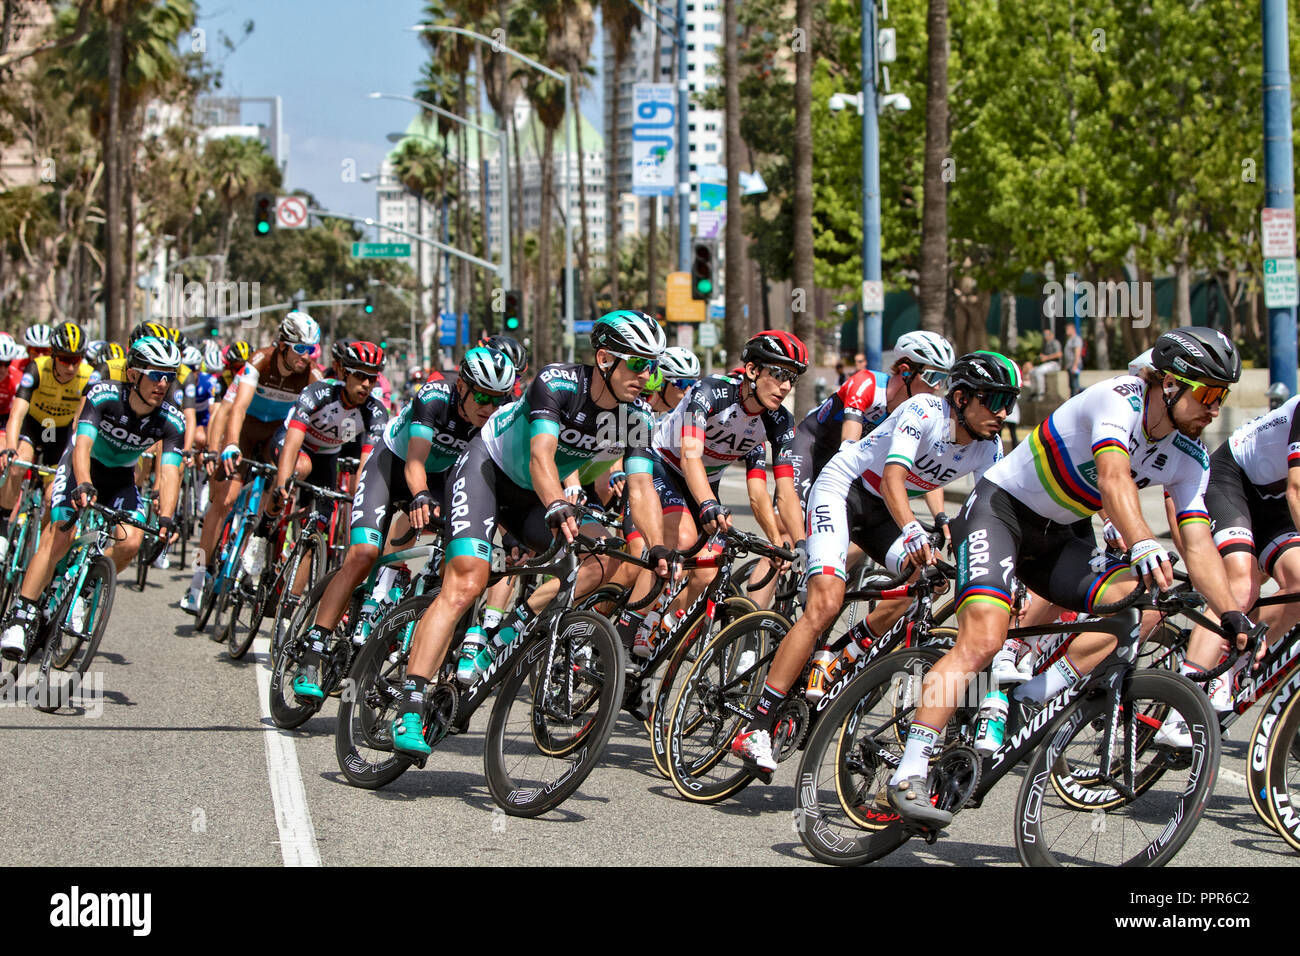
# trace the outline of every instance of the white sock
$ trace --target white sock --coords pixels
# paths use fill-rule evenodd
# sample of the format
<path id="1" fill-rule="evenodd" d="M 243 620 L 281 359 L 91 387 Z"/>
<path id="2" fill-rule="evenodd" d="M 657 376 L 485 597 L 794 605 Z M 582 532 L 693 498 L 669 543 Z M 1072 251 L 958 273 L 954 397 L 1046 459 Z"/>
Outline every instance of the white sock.
<path id="1" fill-rule="evenodd" d="M 190 587 L 194 590 L 201 590 L 205 579 L 206 569 L 201 563 L 196 569 L 193 575 Z"/>
<path id="2" fill-rule="evenodd" d="M 1064 656 L 1046 671 L 1036 676 L 1016 689 L 1013 695 L 1016 699 L 1029 700 L 1040 703 L 1045 701 L 1077 683 L 1079 675 L 1068 659 Z"/>
<path id="3" fill-rule="evenodd" d="M 482 626 L 484 630 L 491 633 L 498 629 L 504 616 L 504 610 L 489 606 L 485 606 L 483 614 Z"/>
<path id="4" fill-rule="evenodd" d="M 374 588 L 371 596 L 374 601 L 379 602 L 386 598 L 388 591 L 397 575 L 396 569 L 390 565 L 384 567 L 379 570 Z"/>
<path id="5" fill-rule="evenodd" d="M 928 765 L 940 735 L 938 731 L 914 720 L 911 724 L 900 764 L 890 779 L 890 786 L 894 785 L 911 776 L 925 776 L 928 772 Z"/>

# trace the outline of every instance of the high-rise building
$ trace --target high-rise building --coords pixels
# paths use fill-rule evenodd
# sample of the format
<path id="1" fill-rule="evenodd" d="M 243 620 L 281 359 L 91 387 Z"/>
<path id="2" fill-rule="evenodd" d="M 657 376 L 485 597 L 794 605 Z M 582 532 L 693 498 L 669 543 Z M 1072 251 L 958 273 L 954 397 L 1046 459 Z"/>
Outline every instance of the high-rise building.
<path id="1" fill-rule="evenodd" d="M 633 86 L 638 83 L 675 83 L 677 74 L 674 56 L 675 45 L 671 34 L 659 31 L 658 69 L 656 76 L 653 25 L 645 21 L 634 37 L 632 51 L 621 71 L 614 71 L 614 51 L 607 34 L 604 38 L 605 87 L 604 91 L 605 131 L 608 136 L 612 116 L 614 83 L 619 87 L 619 113 L 613 124 L 620 144 L 618 169 L 611 171 L 610 188 L 617 189 L 623 202 L 636 204 L 635 230 L 624 229 L 624 235 L 641 234 L 647 228 L 651 199 L 632 196 L 632 104 Z M 694 102 L 695 95 L 719 86 L 720 79 L 714 69 L 719 65 L 722 40 L 722 13 L 720 0 L 691 0 L 685 4 L 687 81 L 691 99 L 688 123 L 688 148 L 692 186 L 698 185 L 701 167 L 722 164 L 724 128 L 722 111 L 704 110 Z M 672 199 L 660 199 L 660 223 L 665 222 L 666 206 Z"/>

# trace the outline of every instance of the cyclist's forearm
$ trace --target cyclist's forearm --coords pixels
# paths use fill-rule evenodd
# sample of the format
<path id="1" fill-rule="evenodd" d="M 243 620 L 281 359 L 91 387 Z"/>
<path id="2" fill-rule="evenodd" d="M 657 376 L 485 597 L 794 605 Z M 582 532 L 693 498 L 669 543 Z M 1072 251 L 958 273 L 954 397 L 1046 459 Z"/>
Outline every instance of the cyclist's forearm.
<path id="1" fill-rule="evenodd" d="M 1130 474 L 1130 459 L 1128 455 L 1117 452 L 1108 452 L 1098 456 L 1096 462 L 1102 506 L 1128 545 L 1154 538 L 1154 533 L 1145 520 L 1142 512 L 1137 488 Z"/>
<path id="2" fill-rule="evenodd" d="M 684 457 L 681 461 L 682 474 L 686 481 L 688 489 L 698 504 L 715 497 L 710 485 L 707 472 L 702 462 L 697 458 L 689 458 Z M 764 489 L 764 498 L 767 493 Z"/>
<path id="3" fill-rule="evenodd" d="M 746 483 L 751 510 L 754 518 L 766 538 L 774 543 L 782 541 L 785 536 L 768 496 L 766 478 L 746 478 Z"/>
<path id="4" fill-rule="evenodd" d="M 776 482 L 777 492 L 777 506 L 780 512 L 779 517 L 793 543 L 805 539 L 805 516 L 792 478 L 778 478 Z"/>
<path id="5" fill-rule="evenodd" d="M 881 492 L 888 511 L 900 529 L 917 519 L 910 504 L 905 484 L 905 479 L 908 473 L 907 466 L 891 462 L 885 466 L 881 481 Z"/>
<path id="6" fill-rule="evenodd" d="M 665 543 L 662 510 L 658 497 L 655 493 L 652 478 L 647 472 L 629 475 L 627 482 L 630 509 L 634 523 L 645 539 L 647 548 Z M 675 547 L 677 542 L 670 542 L 667 546 Z"/>
<path id="7" fill-rule="evenodd" d="M 159 503 L 158 508 L 160 517 L 173 517 L 175 513 L 181 482 L 179 466 L 164 464 L 158 474 Z"/>
<path id="8" fill-rule="evenodd" d="M 1205 597 L 1210 609 L 1218 616 L 1230 610 L 1242 610 L 1231 593 L 1228 575 L 1222 559 L 1215 547 L 1209 525 L 1199 521 L 1182 529 L 1186 547 L 1183 554 L 1193 586 Z"/>
<path id="9" fill-rule="evenodd" d="M 185 429 L 182 447 L 182 452 L 188 452 L 192 450 L 197 426 L 197 418 L 195 409 L 183 409 L 183 416 Z"/>
<path id="10" fill-rule="evenodd" d="M 945 510 L 945 503 L 944 492 L 942 488 L 936 488 L 925 493 L 923 497 L 932 516 L 936 517 Z"/>
<path id="11" fill-rule="evenodd" d="M 857 441 L 862 437 L 863 427 L 863 422 L 859 419 L 852 419 L 846 416 L 843 421 L 841 429 L 841 443 L 848 441 Z"/>
<path id="12" fill-rule="evenodd" d="M 408 442 L 407 455 L 403 470 L 404 477 L 412 497 L 428 490 L 428 480 L 424 464 L 431 448 L 431 442 L 426 439 L 411 437 Z M 362 470 L 359 466 L 358 473 Z"/>
<path id="13" fill-rule="evenodd" d="M 78 435 L 75 441 L 72 458 L 73 474 L 76 484 L 90 483 L 91 479 L 91 452 L 95 438 L 88 435 Z"/>
<path id="14" fill-rule="evenodd" d="M 275 487 L 284 487 L 294 474 L 295 467 L 306 433 L 296 428 L 288 428 L 277 464 Z"/>
<path id="15" fill-rule="evenodd" d="M 9 449 L 17 449 L 22 425 L 25 419 L 29 406 L 29 401 L 15 398 L 13 402 L 6 429 L 5 447 Z"/>

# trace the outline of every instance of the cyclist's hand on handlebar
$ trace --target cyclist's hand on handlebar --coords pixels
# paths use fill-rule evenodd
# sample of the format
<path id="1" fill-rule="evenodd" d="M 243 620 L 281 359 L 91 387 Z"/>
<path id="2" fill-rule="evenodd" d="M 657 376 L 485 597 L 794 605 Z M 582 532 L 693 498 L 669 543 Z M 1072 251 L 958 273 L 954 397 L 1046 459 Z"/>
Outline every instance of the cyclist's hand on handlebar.
<path id="1" fill-rule="evenodd" d="M 160 516 L 158 520 L 159 522 L 159 532 L 163 543 L 163 547 L 168 547 L 179 539 L 179 531 L 175 529 L 175 524 L 174 519 L 170 516 Z"/>
<path id="2" fill-rule="evenodd" d="M 0 467 L 6 468 L 17 458 L 17 450 L 12 448 L 6 448 L 0 451 Z"/>
<path id="3" fill-rule="evenodd" d="M 1245 650 L 1250 633 L 1256 627 L 1242 611 L 1232 610 L 1221 615 L 1220 622 L 1226 638 L 1230 641 L 1234 641 L 1238 650 Z M 1261 640 L 1260 654 L 1265 648 L 1267 644 Z"/>
<path id="4" fill-rule="evenodd" d="M 89 482 L 84 482 L 77 485 L 72 492 L 72 500 L 78 509 L 85 509 L 97 498 L 97 492 L 95 486 Z"/>
<path id="5" fill-rule="evenodd" d="M 615 471 L 610 474 L 608 481 L 610 490 L 616 495 L 622 495 L 625 489 L 627 476 L 624 471 Z"/>
<path id="6" fill-rule="evenodd" d="M 268 504 L 267 513 L 274 516 L 280 514 L 289 498 L 289 493 L 286 487 L 277 485 L 271 489 L 270 498 Z"/>
<path id="7" fill-rule="evenodd" d="M 664 545 L 655 545 L 648 549 L 647 559 L 651 565 L 651 569 L 660 579 L 671 580 L 675 575 L 680 558 L 678 554 Z"/>
<path id="8" fill-rule="evenodd" d="M 1145 539 L 1134 544 L 1130 550 L 1130 568 L 1152 589 L 1166 590 L 1173 585 L 1172 569 L 1167 552 L 1153 539 Z"/>
<path id="9" fill-rule="evenodd" d="M 553 500 L 545 514 L 546 522 L 553 532 L 558 532 L 563 534 L 567 543 L 573 543 L 577 536 L 579 512 L 577 508 L 564 498 Z"/>
<path id="10" fill-rule="evenodd" d="M 242 458 L 241 452 L 238 446 L 234 444 L 230 444 L 221 452 L 221 462 L 224 470 L 224 474 L 227 479 L 233 477 L 239 465 Z"/>
<path id="11" fill-rule="evenodd" d="M 711 534 L 731 531 L 732 523 L 729 511 L 715 499 L 708 499 L 699 505 L 700 521 L 703 528 Z"/>
<path id="12" fill-rule="evenodd" d="M 900 538 L 909 560 L 917 568 L 935 563 L 936 557 L 928 534 L 917 520 L 913 520 L 902 528 Z"/>
<path id="13" fill-rule="evenodd" d="M 1121 534 L 1118 529 L 1108 517 L 1103 524 L 1103 537 L 1106 545 L 1119 551 L 1127 550 L 1127 547 Z"/>
<path id="14" fill-rule="evenodd" d="M 430 523 L 430 512 L 435 509 L 432 497 L 426 489 L 414 495 L 408 507 L 408 519 L 411 526 L 418 534 Z"/>
<path id="15" fill-rule="evenodd" d="M 942 511 L 933 517 L 936 532 L 942 532 L 943 538 L 943 544 L 950 553 L 952 552 L 952 536 L 950 526 L 950 518 Z"/>

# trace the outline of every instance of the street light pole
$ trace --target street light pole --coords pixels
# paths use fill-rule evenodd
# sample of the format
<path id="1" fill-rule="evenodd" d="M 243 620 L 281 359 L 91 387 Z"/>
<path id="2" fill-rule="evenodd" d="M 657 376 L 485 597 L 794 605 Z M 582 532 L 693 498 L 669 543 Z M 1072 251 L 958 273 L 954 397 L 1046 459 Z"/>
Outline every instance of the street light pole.
<path id="1" fill-rule="evenodd" d="M 860 109 L 862 120 L 862 170 L 863 182 L 862 211 L 863 231 L 861 308 L 863 335 L 863 348 L 868 368 L 879 369 L 882 355 L 882 314 L 877 310 L 868 311 L 868 287 L 882 280 L 881 249 L 881 214 L 878 112 L 876 81 L 876 13 L 874 0 L 861 0 L 861 55 L 862 89 Z"/>
<path id="2" fill-rule="evenodd" d="M 566 121 L 573 110 L 569 75 L 552 69 L 486 35 L 460 27 L 421 24 L 409 28 L 415 32 L 433 32 L 450 33 L 471 38 L 490 45 L 493 51 L 507 54 L 549 77 L 561 81 L 564 85 L 566 120 L 565 197 L 566 204 L 564 222 L 565 266 L 565 285 L 566 291 L 565 320 L 566 340 L 568 344 L 568 359 L 571 363 L 574 358 L 574 308 L 572 282 L 573 241 L 572 230 L 572 217 L 568 208 L 569 182 L 571 175 L 571 142 Z"/>

